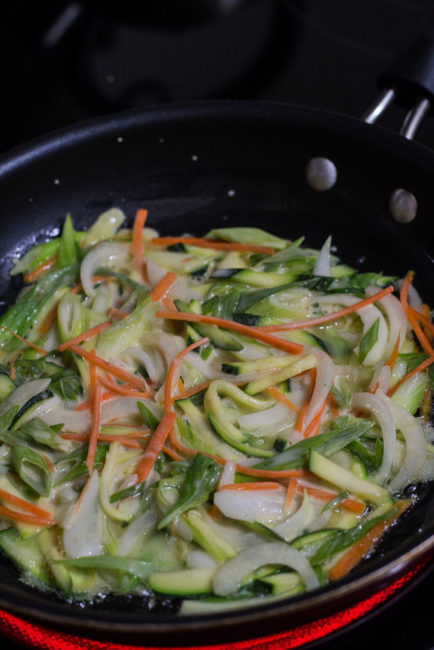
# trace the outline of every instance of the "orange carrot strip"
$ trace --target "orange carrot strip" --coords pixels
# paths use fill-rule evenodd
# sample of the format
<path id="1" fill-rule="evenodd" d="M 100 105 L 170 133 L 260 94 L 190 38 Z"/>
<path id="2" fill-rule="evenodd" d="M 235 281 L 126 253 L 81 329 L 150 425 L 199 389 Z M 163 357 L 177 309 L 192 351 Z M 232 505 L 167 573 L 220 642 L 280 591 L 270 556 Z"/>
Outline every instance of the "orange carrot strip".
<path id="1" fill-rule="evenodd" d="M 173 300 L 169 297 L 165 297 L 160 300 L 162 307 L 166 310 L 176 312 L 177 310 Z"/>
<path id="2" fill-rule="evenodd" d="M 172 387 L 174 374 L 177 367 L 180 362 L 184 357 L 187 353 L 205 344 L 209 341 L 208 337 L 204 337 L 188 346 L 179 353 L 173 360 L 169 368 L 166 379 L 165 390 L 165 407 L 166 411 L 169 409 L 174 399 L 172 396 Z"/>
<path id="3" fill-rule="evenodd" d="M 14 359 L 11 359 L 9 364 L 10 372 L 9 371 L 10 376 L 13 381 L 16 379 L 16 375 L 14 363 Z"/>
<path id="4" fill-rule="evenodd" d="M 397 359 L 397 358 L 400 345 L 400 337 L 398 333 L 398 335 L 395 343 L 390 357 L 386 363 L 384 364 L 388 366 L 389 366 L 392 371 L 394 367 Z"/>
<path id="5" fill-rule="evenodd" d="M 344 508 L 357 514 L 361 514 L 365 509 L 365 504 L 361 501 L 359 501 L 355 499 L 350 498 L 346 498 L 341 501 L 340 506 L 341 504 Z"/>
<path id="6" fill-rule="evenodd" d="M 50 518 L 51 516 L 49 512 L 19 497 L 0 488 L 0 498 L 1 500 L 11 504 L 16 505 L 22 509 L 34 515 L 46 518 Z"/>
<path id="7" fill-rule="evenodd" d="M 174 272 L 168 271 L 163 277 L 153 290 L 151 294 L 150 302 L 155 302 L 160 300 L 165 297 L 171 288 L 175 281 L 177 276 Z"/>
<path id="8" fill-rule="evenodd" d="M 43 517 L 14 511 L 4 507 L 0 505 L 0 515 L 9 519 L 38 526 L 49 526 L 55 524 L 51 517 Z"/>
<path id="9" fill-rule="evenodd" d="M 28 272 L 23 276 L 24 282 L 28 283 L 28 284 L 32 283 L 38 279 L 42 275 L 47 271 L 54 266 L 57 260 L 57 255 L 46 260 L 34 269 Z"/>
<path id="10" fill-rule="evenodd" d="M 48 354 L 48 351 L 32 343 L 14 332 L 7 327 L 5 326 L 1 326 L 1 329 L 3 329 L 7 331 L 11 334 L 16 338 L 27 345 L 28 346 L 35 350 L 44 355 Z"/>
<path id="11" fill-rule="evenodd" d="M 411 501 L 401 501 L 396 504 L 398 511 L 393 517 L 384 520 L 375 525 L 368 533 L 347 551 L 329 571 L 329 578 L 334 581 L 342 578 L 353 569 L 381 538 L 385 532 L 408 507 Z"/>
<path id="12" fill-rule="evenodd" d="M 428 317 L 414 309 L 410 308 L 410 310 L 413 315 L 416 319 L 417 320 L 426 327 L 429 332 L 430 336 L 434 336 L 434 324 L 430 321 Z M 429 310 L 428 313 L 429 315 Z"/>
<path id="13" fill-rule="evenodd" d="M 111 321 L 106 321 L 76 336 L 62 344 L 58 346 L 58 350 L 61 352 L 70 348 L 74 345 L 78 344 L 91 338 L 97 335 L 101 332 L 113 324 Z"/>
<path id="14" fill-rule="evenodd" d="M 106 377 L 100 376 L 99 379 L 100 383 L 106 388 L 119 395 L 123 395 L 133 397 L 140 397 L 144 399 L 150 397 L 154 394 L 152 390 L 148 388 L 148 390 L 144 391 L 138 391 L 134 389 L 134 387 L 122 385 L 122 386 L 110 380 Z"/>
<path id="15" fill-rule="evenodd" d="M 320 429 L 319 428 L 321 421 L 321 419 L 327 404 L 328 399 L 327 397 L 323 404 L 317 413 L 312 419 L 310 423 L 306 428 L 303 433 L 304 437 L 307 438 L 311 436 L 311 435 L 315 433 L 316 429 Z"/>
<path id="16" fill-rule="evenodd" d="M 176 418 L 176 413 L 167 410 L 164 414 L 162 419 L 156 429 L 140 461 L 136 471 L 139 483 L 145 480 L 149 474 L 153 466 L 158 455 L 162 450 L 168 436 L 174 425 Z"/>
<path id="17" fill-rule="evenodd" d="M 117 366 L 111 364 L 95 354 L 94 355 L 89 351 L 79 346 L 73 345 L 70 349 L 72 352 L 93 363 L 100 368 L 121 379 L 139 388 L 147 390 L 147 387 L 143 380 L 137 376 Z"/>
<path id="18" fill-rule="evenodd" d="M 161 318 L 191 322 L 196 322 L 214 325 L 240 333 L 292 354 L 297 354 L 303 352 L 303 346 L 280 338 L 269 334 L 257 328 L 248 326 L 232 321 L 212 316 L 180 312 L 161 311 L 157 311 L 156 316 Z"/>
<path id="19" fill-rule="evenodd" d="M 169 447 L 165 445 L 164 444 L 161 450 L 169 456 L 174 460 L 178 461 L 183 460 L 183 457 L 181 456 L 175 451 Z"/>
<path id="20" fill-rule="evenodd" d="M 70 293 L 76 294 L 83 290 L 83 287 L 81 283 L 79 283 L 70 289 Z M 92 283 L 107 281 L 108 278 L 105 276 L 96 276 L 92 277 Z"/>
<path id="21" fill-rule="evenodd" d="M 314 368 L 308 372 L 310 372 L 310 386 L 307 398 L 301 407 L 299 411 L 299 415 L 297 419 L 296 428 L 297 431 L 302 432 L 304 428 L 304 421 L 307 408 L 312 396 L 315 384 L 316 376 L 316 368 Z"/>
<path id="22" fill-rule="evenodd" d="M 305 491 L 312 496 L 318 499 L 329 501 L 338 495 L 338 493 L 325 490 L 311 486 L 305 485 L 298 483 L 297 488 L 297 492 L 304 493 Z M 340 504 L 347 509 L 359 513 L 363 511 L 364 507 L 363 503 L 355 499 L 348 498 L 341 500 Z"/>
<path id="23" fill-rule="evenodd" d="M 265 481 L 261 482 L 253 482 L 237 483 L 225 484 L 218 489 L 222 490 L 245 491 L 256 490 L 276 490 L 281 486 L 276 482 L 268 482 Z"/>
<path id="24" fill-rule="evenodd" d="M 102 389 L 101 384 L 97 383 L 94 390 L 92 409 L 92 425 L 89 437 L 89 443 L 86 463 L 90 475 L 92 474 L 95 454 L 100 426 L 101 414 L 101 393 Z"/>
<path id="25" fill-rule="evenodd" d="M 413 314 L 408 304 L 407 296 L 409 287 L 412 282 L 414 275 L 414 271 L 409 271 L 405 277 L 400 290 L 400 299 L 408 320 L 422 348 L 427 354 L 432 355 L 434 354 L 434 349 L 429 342 L 421 328 L 418 321 Z"/>
<path id="26" fill-rule="evenodd" d="M 124 311 L 113 307 L 107 310 L 107 316 L 110 318 L 115 317 L 119 319 L 123 319 L 130 315 L 130 313 Z"/>
<path id="27" fill-rule="evenodd" d="M 147 217 L 149 211 L 142 209 L 137 210 L 133 228 L 131 248 L 135 264 L 143 280 L 146 281 L 146 266 L 144 258 L 144 251 L 142 233 Z"/>
<path id="28" fill-rule="evenodd" d="M 275 249 L 272 247 L 250 244 L 231 242 L 224 242 L 216 240 L 204 238 L 186 237 L 161 237 L 151 239 L 151 245 L 170 246 L 174 244 L 181 243 L 202 248 L 207 248 L 216 250 L 231 251 L 250 252 L 263 253 L 269 255 L 273 254 Z"/>
<path id="29" fill-rule="evenodd" d="M 343 309 L 335 312 L 314 318 L 307 319 L 302 321 L 297 321 L 267 326 L 262 326 L 257 329 L 264 332 L 285 331 L 289 331 L 303 329 L 334 320 L 343 317 L 377 301 L 393 292 L 393 286 L 391 285 L 376 293 L 376 294 Z"/>
<path id="30" fill-rule="evenodd" d="M 120 442 L 123 446 L 134 448 L 143 449 L 143 447 L 135 436 L 123 436 L 112 434 L 101 434 L 101 432 L 98 436 L 98 441 L 107 442 Z M 79 442 L 84 442 L 89 440 L 89 436 L 85 434 L 76 434 L 73 433 L 69 434 L 62 434 L 62 439 L 74 441 Z"/>
<path id="31" fill-rule="evenodd" d="M 44 334 L 48 333 L 48 332 L 56 320 L 57 316 L 57 312 L 58 306 L 57 304 L 49 313 L 44 320 L 38 329 L 38 330 L 40 334 Z"/>
<path id="32" fill-rule="evenodd" d="M 286 495 L 284 507 L 284 510 L 287 511 L 289 510 L 292 503 L 293 498 L 295 494 L 297 486 L 297 480 L 294 478 L 290 478 L 288 482 L 287 490 Z"/>
<path id="33" fill-rule="evenodd" d="M 284 405 L 290 410 L 295 413 L 299 413 L 300 407 L 297 406 L 275 387 L 269 387 L 266 391 L 270 396 Z"/>
<path id="34" fill-rule="evenodd" d="M 422 371 L 429 367 L 434 361 L 434 354 L 425 360 L 410 372 L 398 381 L 388 392 L 389 397 L 393 395 L 400 386 L 417 373 Z"/>
<path id="35" fill-rule="evenodd" d="M 249 476 L 264 478 L 294 478 L 298 478 L 307 477 L 311 474 L 306 470 L 292 469 L 294 470 L 269 470 L 261 469 L 250 467 L 246 467 L 240 464 L 236 464 L 236 471 L 242 474 Z"/>

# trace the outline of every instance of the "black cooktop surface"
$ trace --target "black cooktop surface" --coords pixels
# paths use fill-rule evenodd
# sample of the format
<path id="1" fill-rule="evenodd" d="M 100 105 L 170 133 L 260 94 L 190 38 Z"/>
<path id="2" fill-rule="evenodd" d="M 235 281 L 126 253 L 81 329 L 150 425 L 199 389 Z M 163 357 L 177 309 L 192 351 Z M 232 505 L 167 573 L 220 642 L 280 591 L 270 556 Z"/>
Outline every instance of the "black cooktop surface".
<path id="1" fill-rule="evenodd" d="M 134 107 L 184 100 L 226 98 L 281 101 L 314 106 L 357 116 L 361 115 L 376 95 L 376 77 L 394 53 L 406 43 L 433 11 L 432 0 L 236 0 L 159 0 L 155 3 L 90 0 L 2 0 L 0 7 L 0 79 L 3 91 L 0 106 L 0 152 L 56 128 L 91 117 Z M 414 587 L 378 613 L 320 645 L 329 650 L 380 648 L 384 645 L 396 649 L 430 650 L 434 648 L 434 626 L 430 612 L 434 582 L 432 571 Z M 434 120 L 432 116 L 426 119 L 417 135 L 418 140 L 434 149 Z M 401 109 L 392 106 L 380 122 L 397 131 L 405 115 Z M 8 648 L 18 647 L 4 641 Z"/>

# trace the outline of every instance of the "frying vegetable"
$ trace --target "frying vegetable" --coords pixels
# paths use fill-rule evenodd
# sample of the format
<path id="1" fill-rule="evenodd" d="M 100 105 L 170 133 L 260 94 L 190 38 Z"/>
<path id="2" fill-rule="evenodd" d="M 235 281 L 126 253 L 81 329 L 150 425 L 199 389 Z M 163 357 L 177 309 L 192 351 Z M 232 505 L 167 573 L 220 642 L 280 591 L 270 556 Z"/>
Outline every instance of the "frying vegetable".
<path id="1" fill-rule="evenodd" d="M 90 599 L 106 593 L 141 595 L 150 610 L 158 593 L 175 609 L 187 597 L 181 611 L 201 611 L 200 599 L 240 607 L 256 598 L 290 597 L 343 577 L 366 555 L 412 503 L 400 496 L 410 483 L 434 477 L 434 455 L 426 421 L 434 375 L 433 327 L 426 307 L 417 312 L 406 300 L 413 277 L 407 274 L 398 297 L 393 295 L 396 278 L 374 272 L 360 273 L 333 256 L 330 236 L 320 251 L 302 246 L 303 238 L 291 242 L 254 227 L 216 228 L 202 238 L 189 235 L 160 237 L 146 226 L 148 211 L 139 209 L 132 228 L 116 234 L 126 216 L 115 208 L 102 214 L 86 233 L 77 232 L 68 214 L 59 238 L 35 246 L 16 262 L 12 274 L 23 272 L 29 285 L 0 319 L 0 514 L 7 529 L 0 532 L 0 548 L 34 581 L 54 587 L 67 598 Z"/>

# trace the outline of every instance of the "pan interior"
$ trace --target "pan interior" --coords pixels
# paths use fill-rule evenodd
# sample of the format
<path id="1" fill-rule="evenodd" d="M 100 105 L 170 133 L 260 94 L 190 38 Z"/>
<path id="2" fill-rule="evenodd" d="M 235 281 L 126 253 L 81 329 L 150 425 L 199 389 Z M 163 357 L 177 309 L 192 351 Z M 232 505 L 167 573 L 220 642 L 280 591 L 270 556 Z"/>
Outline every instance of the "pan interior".
<path id="1" fill-rule="evenodd" d="M 137 208 L 149 209 L 149 225 L 164 234 L 190 233 L 201 236 L 213 227 L 243 225 L 258 226 L 293 240 L 304 235 L 308 246 L 319 247 L 330 233 L 341 260 L 362 270 L 374 270 L 401 276 L 410 268 L 416 270 L 416 285 L 425 301 L 433 305 L 432 228 L 432 178 L 434 155 L 385 131 L 347 119 L 302 108 L 243 104 L 205 104 L 128 114 L 59 133 L 18 150 L 0 162 L 0 205 L 1 223 L 0 254 L 5 261 L 0 271 L 0 295 L 5 307 L 13 298 L 20 284 L 8 277 L 13 257 L 35 242 L 56 234 L 67 213 L 71 213 L 77 229 L 87 226 L 103 211 L 115 205 L 123 209 L 131 221 Z M 47 614 L 73 620 L 85 619 L 129 624 L 139 630 L 154 622 L 173 623 L 174 618 L 163 605 L 147 617 L 147 605 L 137 599 L 107 598 L 83 611 L 50 595 L 44 595 L 17 581 L 17 571 L 5 560 L 1 560 L 0 602 L 34 611 L 43 606 Z M 428 485 L 420 485 L 420 503 L 392 531 L 373 556 L 354 571 L 354 577 L 362 577 L 418 545 L 434 533 L 434 492 Z M 337 183 L 331 190 L 319 193 L 311 189 L 305 179 L 306 164 L 315 155 L 333 159 L 338 171 Z M 387 206 L 392 191 L 402 187 L 416 194 L 419 212 L 414 222 L 404 225 L 392 221 Z"/>

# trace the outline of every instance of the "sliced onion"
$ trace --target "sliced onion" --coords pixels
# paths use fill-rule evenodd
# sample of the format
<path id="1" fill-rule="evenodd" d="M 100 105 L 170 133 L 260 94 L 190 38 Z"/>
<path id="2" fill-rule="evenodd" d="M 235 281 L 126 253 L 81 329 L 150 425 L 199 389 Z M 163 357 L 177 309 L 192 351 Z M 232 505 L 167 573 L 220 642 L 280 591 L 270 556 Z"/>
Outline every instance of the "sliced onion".
<path id="1" fill-rule="evenodd" d="M 131 347 L 124 351 L 123 356 L 129 357 L 143 365 L 151 381 L 157 383 L 161 383 L 165 376 L 165 371 L 160 352 L 154 348 L 149 351 L 142 348 L 136 347 Z"/>
<path id="2" fill-rule="evenodd" d="M 330 255 L 330 251 L 332 239 L 330 235 L 326 240 L 322 247 L 313 270 L 313 274 L 319 276 L 324 276 L 328 277 L 331 276 Z"/>
<path id="3" fill-rule="evenodd" d="M 256 545 L 239 552 L 237 556 L 227 561 L 218 571 L 213 582 L 214 591 L 216 595 L 227 596 L 239 590 L 246 576 L 266 564 L 280 564 L 291 568 L 298 572 L 307 589 L 312 589 L 319 586 L 319 581 L 309 562 L 302 553 L 282 542 L 271 542 Z"/>
<path id="4" fill-rule="evenodd" d="M 309 425 L 314 417 L 318 413 L 327 397 L 333 382 L 335 371 L 335 366 L 330 356 L 323 351 L 316 348 L 310 348 L 309 352 L 313 354 L 317 360 L 315 385 L 311 399 L 306 411 L 304 422 L 305 426 Z"/>
<path id="5" fill-rule="evenodd" d="M 103 553 L 103 528 L 102 521 L 103 515 L 99 505 L 99 479 L 97 470 L 94 470 L 84 489 L 84 493 L 80 498 L 79 502 L 71 506 L 68 515 L 63 523 L 64 532 L 63 535 L 63 542 L 66 555 L 73 558 L 99 555 Z"/>
<path id="6" fill-rule="evenodd" d="M 158 519 L 156 512 L 151 508 L 139 516 L 132 522 L 128 526 L 125 531 L 121 536 L 119 540 L 117 554 L 120 556 L 125 556 L 129 555 L 137 544 L 142 542 L 145 538 L 156 526 Z"/>
<path id="7" fill-rule="evenodd" d="M 103 402 L 101 409 L 101 423 L 104 424 L 127 417 L 133 416 L 138 414 L 137 403 L 139 401 L 143 403 L 154 412 L 156 409 L 151 400 L 134 397 L 118 396 L 120 397 Z"/>
<path id="8" fill-rule="evenodd" d="M 167 271 L 162 267 L 152 260 L 148 258 L 146 262 L 147 275 L 150 286 L 152 289 L 156 287 L 162 278 L 163 278 Z"/>
<path id="9" fill-rule="evenodd" d="M 408 327 L 408 322 L 404 310 L 400 301 L 394 296 L 389 294 L 378 301 L 378 304 L 387 316 L 389 328 L 389 338 L 386 356 L 390 357 L 398 336 L 400 337 L 400 346 L 404 343 Z M 368 297 L 374 295 L 379 292 L 379 287 L 367 287 L 365 292 Z"/>
<path id="10" fill-rule="evenodd" d="M 235 481 L 236 464 L 232 461 L 228 460 L 225 463 L 219 482 L 219 486 L 220 488 L 225 485 L 229 484 L 233 484 Z"/>
<path id="11" fill-rule="evenodd" d="M 206 379 L 216 378 L 217 374 L 225 377 L 228 376 L 218 370 L 220 366 L 221 368 L 221 363 L 216 366 L 211 363 L 204 360 L 200 357 L 200 355 L 194 352 L 189 352 L 184 357 L 185 361 L 199 371 L 202 376 Z"/>
<path id="12" fill-rule="evenodd" d="M 127 260 L 130 254 L 129 247 L 122 243 L 110 242 L 103 242 L 90 250 L 83 259 L 80 269 L 80 279 L 85 293 L 89 296 L 93 295 L 95 291 L 92 279 L 97 269 L 101 267 L 112 268 L 115 262 L 117 266 Z"/>
<path id="13" fill-rule="evenodd" d="M 387 393 L 390 383 L 391 375 L 391 371 L 390 366 L 385 365 L 382 361 L 378 363 L 371 381 L 368 387 L 369 392 L 379 390 L 382 392 Z"/>
<path id="14" fill-rule="evenodd" d="M 389 477 L 395 452 L 396 438 L 396 433 L 395 424 L 390 409 L 384 399 L 384 394 L 377 391 L 377 394 L 365 393 L 356 393 L 353 397 L 352 402 L 352 406 L 356 408 L 360 408 L 368 410 L 374 417 L 381 429 L 384 444 L 382 463 L 372 480 L 377 483 L 384 485 Z"/>
<path id="15" fill-rule="evenodd" d="M 295 414 L 289 411 L 285 405 L 278 403 L 270 408 L 254 413 L 243 415 L 238 417 L 238 425 L 244 430 L 259 436 L 275 435 L 279 431 L 291 427 L 295 420 Z"/>
<path id="16" fill-rule="evenodd" d="M 199 550 L 190 551 L 187 555 L 187 564 L 189 568 L 214 568 L 218 566 L 216 561 L 207 553 L 203 551 Z"/>
<path id="17" fill-rule="evenodd" d="M 50 426 L 59 424 L 63 424 L 62 431 L 64 432 L 85 433 L 89 431 L 91 424 L 90 410 L 77 411 L 61 407 L 53 410 L 43 415 L 41 418 L 46 424 Z"/>
<path id="18" fill-rule="evenodd" d="M 217 491 L 214 496 L 214 502 L 220 511 L 226 516 L 235 519 L 252 522 L 257 522 L 265 524 L 275 523 L 281 519 L 284 513 L 285 490 L 282 488 L 273 490 L 238 491 L 229 489 Z"/>
<path id="19" fill-rule="evenodd" d="M 396 476 L 394 477 L 389 486 L 392 491 L 396 491 L 402 489 L 412 481 L 418 478 L 426 459 L 426 442 L 420 420 L 414 417 L 397 405 L 389 398 L 385 395 L 381 395 L 381 399 L 385 402 L 390 411 L 396 427 L 402 434 L 405 440 L 406 448 L 404 461 L 401 466 Z"/>
<path id="20" fill-rule="evenodd" d="M 385 357 L 388 346 L 389 339 L 388 334 L 388 327 L 384 318 L 380 310 L 373 305 L 369 305 L 356 310 L 363 323 L 363 334 L 364 336 L 377 319 L 379 319 L 379 327 L 377 340 L 368 353 L 362 365 L 371 365 L 375 364 Z M 319 303 L 326 303 L 339 304 L 351 306 L 361 301 L 353 296 L 342 294 L 333 294 L 325 296 L 318 296 L 315 300 Z M 358 354 L 358 345 L 354 351 Z"/>
<path id="21" fill-rule="evenodd" d="M 295 513 L 290 516 L 284 521 L 273 528 L 274 531 L 288 542 L 301 534 L 308 527 L 312 520 L 315 513 L 308 493 L 305 491 L 302 503 Z"/>

